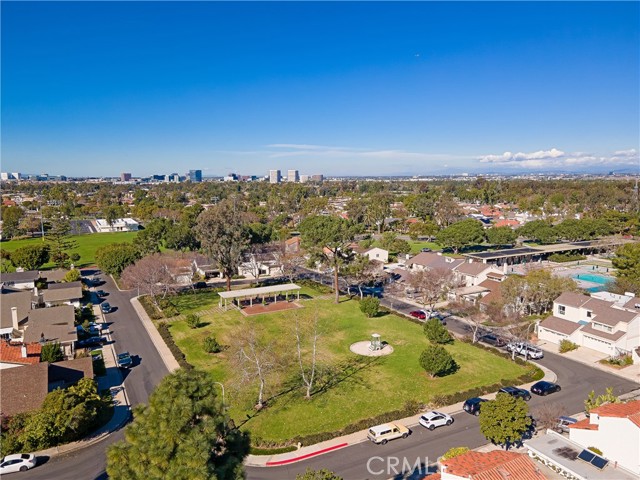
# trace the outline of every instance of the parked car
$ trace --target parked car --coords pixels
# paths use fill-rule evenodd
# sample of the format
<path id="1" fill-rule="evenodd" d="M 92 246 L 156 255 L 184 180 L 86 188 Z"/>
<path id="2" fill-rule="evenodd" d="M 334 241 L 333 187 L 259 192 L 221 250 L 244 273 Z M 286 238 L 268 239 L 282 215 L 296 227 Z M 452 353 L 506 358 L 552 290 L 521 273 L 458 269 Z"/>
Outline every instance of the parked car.
<path id="1" fill-rule="evenodd" d="M 540 359 L 544 357 L 543 351 L 535 346 L 531 345 L 521 342 L 515 342 L 507 345 L 507 350 L 512 351 L 520 355 L 527 357 L 525 358 Z"/>
<path id="2" fill-rule="evenodd" d="M 419 423 L 426 428 L 433 431 L 436 427 L 443 426 L 448 426 L 453 423 L 453 419 L 450 415 L 443 413 L 435 411 L 430 411 L 422 415 L 419 420 Z"/>
<path id="3" fill-rule="evenodd" d="M 488 400 L 481 398 L 477 397 L 473 397 L 465 401 L 463 405 L 463 410 L 469 413 L 477 416 L 480 414 L 481 404 Z"/>
<path id="4" fill-rule="evenodd" d="M 102 313 L 106 314 L 110 313 L 112 309 L 111 305 L 107 302 L 103 302 L 105 303 L 101 303 L 100 306 Z"/>
<path id="5" fill-rule="evenodd" d="M 103 290 L 97 290 L 96 293 L 97 296 L 101 298 L 105 297 L 109 294 Z"/>
<path id="6" fill-rule="evenodd" d="M 504 393 L 512 396 L 517 398 L 521 398 L 528 402 L 531 398 L 531 395 L 529 391 L 525 389 L 520 388 L 511 386 L 507 386 L 500 389 L 497 393 Z"/>
<path id="7" fill-rule="evenodd" d="M 368 438 L 374 443 L 384 445 L 390 440 L 401 438 L 407 438 L 411 431 L 406 427 L 400 424 L 394 423 L 388 423 L 369 428 Z"/>
<path id="8" fill-rule="evenodd" d="M 557 421 L 556 425 L 554 426 L 554 430 L 560 433 L 569 433 L 569 426 L 577 422 L 578 420 L 572 417 L 564 416 L 560 416 Z"/>
<path id="9" fill-rule="evenodd" d="M 77 325 L 77 331 L 80 336 L 82 334 L 96 336 L 100 336 L 105 328 L 103 323 L 99 323 L 91 322 L 87 328 L 85 328 L 81 325 Z"/>
<path id="10" fill-rule="evenodd" d="M 117 366 L 120 368 L 129 368 L 132 366 L 133 362 L 129 352 L 124 352 L 117 355 Z"/>
<path id="11" fill-rule="evenodd" d="M 487 334 L 480 337 L 479 336 L 479 341 L 491 345 L 495 347 L 503 347 L 507 344 L 506 343 L 502 338 L 493 334 Z"/>
<path id="12" fill-rule="evenodd" d="M 199 281 L 192 284 L 194 289 L 198 289 L 207 288 L 207 283 L 203 281 Z"/>
<path id="13" fill-rule="evenodd" d="M 423 311 L 417 310 L 413 311 L 411 311 L 410 314 L 412 317 L 424 320 L 426 319 L 426 315 Z"/>
<path id="14" fill-rule="evenodd" d="M 558 384 L 546 381 L 540 381 L 536 383 L 531 387 L 531 392 L 532 392 L 538 395 L 545 396 L 551 393 L 559 392 L 562 388 Z"/>
<path id="15" fill-rule="evenodd" d="M 432 251 L 432 249 L 427 247 L 425 247 L 421 249 L 422 254 L 423 253 L 427 253 Z"/>
<path id="16" fill-rule="evenodd" d="M 13 454 L 3 457 L 0 461 L 0 475 L 22 471 L 26 471 L 36 466 L 36 458 L 34 454 Z"/>
<path id="17" fill-rule="evenodd" d="M 79 348 L 90 348 L 100 346 L 107 342 L 107 337 L 100 337 L 92 336 L 81 340 L 77 341 L 76 346 Z"/>

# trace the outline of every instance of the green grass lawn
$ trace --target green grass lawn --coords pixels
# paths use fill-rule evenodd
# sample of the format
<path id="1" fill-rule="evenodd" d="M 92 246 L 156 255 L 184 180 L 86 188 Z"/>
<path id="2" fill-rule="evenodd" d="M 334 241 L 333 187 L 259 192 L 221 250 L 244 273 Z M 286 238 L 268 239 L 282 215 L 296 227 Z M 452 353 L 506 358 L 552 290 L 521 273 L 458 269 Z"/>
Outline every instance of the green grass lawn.
<path id="1" fill-rule="evenodd" d="M 460 371 L 448 377 L 429 379 L 418 363 L 419 354 L 428 345 L 420 326 L 390 313 L 370 320 L 360 312 L 358 301 L 345 299 L 338 306 L 330 300 L 313 299 L 301 301 L 304 309 L 246 317 L 236 310 L 202 317 L 205 326 L 192 330 L 182 321 L 171 322 L 170 331 L 191 364 L 210 373 L 216 380 L 224 383 L 231 416 L 238 425 L 264 440 L 284 443 L 293 436 L 335 431 L 354 422 L 401 408 L 411 399 L 425 404 L 436 395 L 448 394 L 495 383 L 503 379 L 514 379 L 527 371 L 524 367 L 462 342 L 456 342 L 446 347 L 460 365 Z M 231 348 L 214 355 L 205 353 L 202 348 L 204 338 L 213 334 L 222 345 L 231 345 L 239 332 L 253 327 L 287 354 L 291 363 L 278 374 L 281 387 L 268 386 L 267 397 L 278 395 L 268 402 L 268 407 L 257 413 L 252 407 L 256 399 L 257 386 L 240 386 L 239 375 L 230 365 Z M 293 315 L 309 315 L 317 308 L 325 324 L 325 331 L 319 345 L 324 373 L 319 376 L 316 392 L 309 401 L 303 398 L 303 390 L 295 386 L 299 380 L 292 324 Z M 353 342 L 369 340 L 374 331 L 395 348 L 393 354 L 373 360 L 350 352 L 349 347 Z M 305 288 L 301 293 L 316 296 L 315 291 Z M 294 386 L 287 392 L 284 385 Z"/>
<path id="2" fill-rule="evenodd" d="M 69 237 L 77 242 L 78 248 L 72 251 L 78 253 L 81 257 L 76 267 L 85 267 L 95 264 L 95 251 L 100 247 L 109 244 L 115 243 L 132 242 L 138 232 L 117 232 L 115 233 L 100 233 L 76 235 Z M 5 241 L 0 243 L 0 250 L 11 252 L 21 247 L 29 245 L 40 244 L 44 241 L 40 238 L 34 238 L 32 239 L 25 239 Z M 43 269 L 53 268 L 53 264 L 49 263 L 43 266 Z"/>
<path id="3" fill-rule="evenodd" d="M 435 251 L 441 250 L 442 247 L 438 244 L 434 242 L 420 241 L 414 241 L 410 240 L 409 243 L 411 246 L 411 254 L 415 254 L 420 252 L 422 248 L 429 248 Z"/>

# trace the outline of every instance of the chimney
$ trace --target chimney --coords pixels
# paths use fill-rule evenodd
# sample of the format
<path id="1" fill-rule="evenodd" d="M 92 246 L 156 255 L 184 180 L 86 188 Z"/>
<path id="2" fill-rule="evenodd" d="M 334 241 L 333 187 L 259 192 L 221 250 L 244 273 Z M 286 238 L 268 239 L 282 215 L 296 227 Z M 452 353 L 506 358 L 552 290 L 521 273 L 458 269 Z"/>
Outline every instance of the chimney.
<path id="1" fill-rule="evenodd" d="M 39 295 L 39 291 L 37 286 L 34 286 L 33 293 L 34 297 L 38 297 Z"/>
<path id="2" fill-rule="evenodd" d="M 27 358 L 27 348 L 25 344 L 23 343 L 21 346 L 21 357 L 23 358 Z"/>
<path id="3" fill-rule="evenodd" d="M 12 328 L 17 331 L 18 330 L 19 330 L 18 316 L 17 307 L 11 307 L 12 324 Z"/>

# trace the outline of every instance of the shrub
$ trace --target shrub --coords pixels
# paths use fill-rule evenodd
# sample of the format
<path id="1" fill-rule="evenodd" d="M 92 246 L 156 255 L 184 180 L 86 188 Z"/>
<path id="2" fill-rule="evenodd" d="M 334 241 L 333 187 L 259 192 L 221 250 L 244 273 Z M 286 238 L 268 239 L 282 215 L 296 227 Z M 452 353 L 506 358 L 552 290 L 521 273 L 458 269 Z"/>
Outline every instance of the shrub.
<path id="1" fill-rule="evenodd" d="M 559 353 L 565 353 L 574 350 L 578 348 L 578 345 L 566 339 L 564 339 L 560 342 L 559 347 Z"/>
<path id="2" fill-rule="evenodd" d="M 63 282 L 71 282 L 80 281 L 81 279 L 81 275 L 80 271 L 74 268 L 74 269 L 69 270 L 65 275 L 63 279 Z"/>
<path id="3" fill-rule="evenodd" d="M 61 361 L 64 359 L 64 355 L 62 351 L 60 343 L 56 342 L 54 343 L 50 343 L 43 345 L 41 352 L 41 362 L 47 362 L 52 363 Z"/>
<path id="4" fill-rule="evenodd" d="M 471 450 L 467 447 L 463 446 L 459 447 L 454 447 L 449 449 L 441 458 L 441 460 L 447 460 L 456 457 L 465 453 L 469 452 Z"/>
<path id="5" fill-rule="evenodd" d="M 603 452 L 599 449 L 598 448 L 593 446 L 589 446 L 588 448 L 587 446 L 587 450 L 589 450 L 594 453 L 601 456 L 603 455 Z"/>
<path id="6" fill-rule="evenodd" d="M 431 345 L 424 350 L 421 355 L 419 361 L 422 368 L 433 378 L 437 376 L 445 376 L 455 371 L 458 367 L 452 356 L 442 347 L 438 345 Z"/>
<path id="7" fill-rule="evenodd" d="M 373 297 L 364 297 L 360 302 L 360 310 L 369 318 L 375 317 L 378 313 L 379 308 L 380 304 L 380 299 Z"/>
<path id="8" fill-rule="evenodd" d="M 145 311 L 150 318 L 154 320 L 158 320 L 164 318 L 164 313 L 156 307 L 148 296 L 144 296 L 139 298 L 139 300 Z"/>
<path id="9" fill-rule="evenodd" d="M 554 253 L 549 256 L 549 261 L 560 263 L 575 261 L 585 260 L 587 257 L 583 255 L 577 254 L 573 254 L 565 253 L 567 254 Z"/>
<path id="10" fill-rule="evenodd" d="M 169 299 L 163 298 L 165 299 L 160 299 L 159 304 L 160 310 L 161 308 L 163 315 L 167 318 L 173 317 L 179 315 L 178 309 L 171 303 Z"/>
<path id="11" fill-rule="evenodd" d="M 204 339 L 203 347 L 206 353 L 218 353 L 222 351 L 222 347 L 214 336 L 209 336 Z"/>
<path id="12" fill-rule="evenodd" d="M 620 355 L 622 356 L 612 357 L 602 361 L 603 362 L 611 365 L 622 366 L 628 366 L 633 364 L 633 360 L 631 355 Z"/>
<path id="13" fill-rule="evenodd" d="M 288 446 L 273 448 L 262 448 L 251 446 L 250 450 L 250 454 L 255 455 L 273 455 L 278 454 L 285 453 L 297 450 L 297 446 Z"/>
<path id="14" fill-rule="evenodd" d="M 187 325 L 192 329 L 195 329 L 199 327 L 201 323 L 200 321 L 200 317 L 197 315 L 192 313 L 187 315 L 185 320 Z"/>
<path id="15" fill-rule="evenodd" d="M 438 318 L 432 318 L 425 322 L 423 329 L 424 333 L 427 338 L 431 343 L 440 344 L 445 344 L 450 343 L 454 340 L 451 335 Z"/>
<path id="16" fill-rule="evenodd" d="M 190 363 L 188 363 L 184 354 L 175 343 L 175 342 L 170 332 L 167 322 L 160 322 L 157 326 L 158 331 L 172 353 L 179 365 L 187 370 L 190 370 L 194 368 Z"/>

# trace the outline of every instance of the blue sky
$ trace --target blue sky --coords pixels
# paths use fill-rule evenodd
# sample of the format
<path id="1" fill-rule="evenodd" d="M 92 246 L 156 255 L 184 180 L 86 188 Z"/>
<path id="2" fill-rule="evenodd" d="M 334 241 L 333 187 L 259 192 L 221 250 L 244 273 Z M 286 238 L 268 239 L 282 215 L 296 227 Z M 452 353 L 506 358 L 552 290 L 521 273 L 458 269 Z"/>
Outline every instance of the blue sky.
<path id="1" fill-rule="evenodd" d="M 271 168 L 297 168 L 301 173 L 333 175 L 440 174 L 464 172 L 607 171 L 637 171 L 640 136 L 640 3 L 636 2 L 460 2 L 356 3 L 185 2 L 2 2 L 2 171 L 74 175 L 117 175 L 124 170 L 139 176 L 201 168 L 205 174 L 265 174 Z"/>

